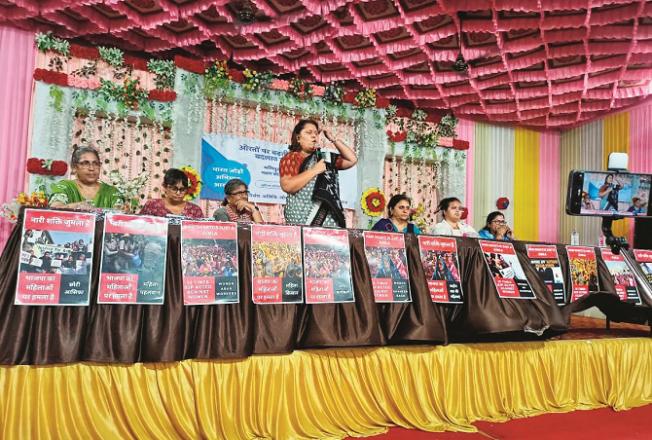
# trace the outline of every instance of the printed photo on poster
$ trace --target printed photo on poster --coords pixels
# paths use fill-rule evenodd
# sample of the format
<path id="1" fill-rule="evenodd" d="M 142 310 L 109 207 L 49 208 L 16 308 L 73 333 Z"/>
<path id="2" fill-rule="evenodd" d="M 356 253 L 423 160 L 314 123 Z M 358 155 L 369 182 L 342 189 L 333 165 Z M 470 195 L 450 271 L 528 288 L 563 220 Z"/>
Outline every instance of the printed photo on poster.
<path id="1" fill-rule="evenodd" d="M 341 229 L 313 228 L 303 228 L 303 251 L 306 300 L 306 304 L 354 302 L 354 294 L 352 285 L 351 262 L 348 231 Z"/>
<path id="2" fill-rule="evenodd" d="M 567 251 L 572 287 L 571 301 L 574 301 L 592 292 L 598 292 L 599 286 L 597 264 L 595 253 L 593 247 L 577 246 L 566 246 Z"/>
<path id="3" fill-rule="evenodd" d="M 463 298 L 458 257 L 457 254 L 456 239 L 452 238 L 420 235 L 418 238 L 421 259 L 429 289 L 432 301 L 440 303 L 463 303 Z"/>
<path id="4" fill-rule="evenodd" d="M 634 252 L 635 259 L 638 264 L 645 275 L 649 283 L 652 285 L 652 250 L 642 250 L 636 249 L 632 252 Z"/>
<path id="5" fill-rule="evenodd" d="M 164 304 L 166 255 L 167 251 L 168 223 L 167 218 L 108 213 L 105 217 L 98 303 L 135 304 L 154 304 L 159 305 Z"/>
<path id="6" fill-rule="evenodd" d="M 557 304 L 561 305 L 565 304 L 565 290 L 562 270 L 560 265 L 556 245 L 542 245 L 526 244 L 527 254 L 531 264 L 537 272 L 538 275 L 552 294 Z"/>
<path id="7" fill-rule="evenodd" d="M 184 305 L 226 304 L 239 302 L 237 223 L 222 222 L 183 220 L 181 224 L 181 246 L 183 285 Z"/>
<path id="8" fill-rule="evenodd" d="M 521 265 L 512 243 L 506 242 L 502 242 L 479 240 L 480 245 L 487 265 L 491 274 L 498 292 L 500 298 L 522 299 L 535 299 L 536 297 L 527 279 L 524 271 Z"/>
<path id="9" fill-rule="evenodd" d="M 22 231 L 20 261 L 16 288 L 15 305 L 64 305 L 85 306 L 89 304 L 95 223 L 95 215 L 91 213 L 25 209 Z"/>
<path id="10" fill-rule="evenodd" d="M 610 248 L 600 248 L 602 258 L 614 282 L 617 294 L 622 301 L 640 305 L 641 301 L 638 291 L 636 279 L 621 254 L 613 254 Z"/>
<path id="11" fill-rule="evenodd" d="M 303 303 L 303 270 L 302 263 L 301 230 L 300 226 L 283 226 L 251 224 L 252 279 L 252 296 L 255 304 Z"/>
<path id="12" fill-rule="evenodd" d="M 365 252 L 371 274 L 375 302 L 412 302 L 409 285 L 409 275 L 404 235 L 399 233 L 364 231 L 364 240 Z"/>

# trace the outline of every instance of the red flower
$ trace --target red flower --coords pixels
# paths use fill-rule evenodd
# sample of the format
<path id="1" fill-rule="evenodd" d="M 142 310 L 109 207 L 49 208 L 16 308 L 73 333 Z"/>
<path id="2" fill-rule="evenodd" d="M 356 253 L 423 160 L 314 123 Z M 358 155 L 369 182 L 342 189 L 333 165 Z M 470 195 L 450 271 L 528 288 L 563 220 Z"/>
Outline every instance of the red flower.
<path id="1" fill-rule="evenodd" d="M 28 173 L 35 174 L 40 174 L 40 173 L 42 169 L 42 164 L 41 159 L 35 158 L 29 158 L 26 165 L 26 170 L 27 168 Z"/>
<path id="2" fill-rule="evenodd" d="M 229 74 L 234 82 L 241 83 L 241 84 L 245 82 L 245 78 L 242 72 L 236 69 L 229 69 Z"/>
<path id="3" fill-rule="evenodd" d="M 67 163 L 63 161 L 57 160 L 52 163 L 51 170 L 52 175 L 57 176 L 63 176 L 67 173 L 68 167 Z"/>
<path id="4" fill-rule="evenodd" d="M 70 47 L 70 52 L 72 57 L 82 58 L 85 59 L 94 60 L 99 59 L 99 50 L 95 47 L 91 47 L 83 46 L 76 44 L 72 44 Z"/>
<path id="5" fill-rule="evenodd" d="M 467 219 L 468 215 L 468 208 L 466 207 L 461 207 L 461 219 L 463 220 Z"/>
<path id="6" fill-rule="evenodd" d="M 459 150 L 468 150 L 470 147 L 469 141 L 457 139 L 453 139 L 453 143 L 452 148 Z"/>
<path id="7" fill-rule="evenodd" d="M 148 99 L 163 102 L 171 102 L 175 100 L 177 96 L 175 91 L 169 90 L 162 90 L 154 89 L 149 91 L 148 95 Z"/>
<path id="8" fill-rule="evenodd" d="M 64 73 L 57 72 L 38 68 L 34 70 L 33 78 L 37 81 L 41 81 L 49 84 L 53 84 L 63 86 L 68 86 L 68 75 Z"/>
<path id="9" fill-rule="evenodd" d="M 507 197 L 501 197 L 497 199 L 496 203 L 496 207 L 500 210 L 504 210 L 508 208 L 509 207 L 510 201 Z"/>
<path id="10" fill-rule="evenodd" d="M 176 54 L 174 61 L 176 66 L 190 72 L 198 74 L 204 74 L 206 66 L 202 60 L 196 60 L 182 56 Z"/>
<path id="11" fill-rule="evenodd" d="M 26 167 L 27 171 L 31 174 L 46 175 L 61 176 L 65 175 L 68 169 L 68 166 L 66 162 L 58 160 L 52 161 L 50 169 L 45 167 L 45 160 L 37 158 L 29 158 L 27 162 Z"/>
<path id="12" fill-rule="evenodd" d="M 395 142 L 401 142 L 405 141 L 407 137 L 407 133 L 405 131 L 401 131 L 393 132 L 390 130 L 387 131 L 388 138 L 390 141 Z"/>
<path id="13" fill-rule="evenodd" d="M 134 69 L 138 70 L 147 71 L 147 60 L 146 60 L 142 58 L 131 55 L 129 55 L 125 54 L 123 58 L 124 62 L 124 64 L 131 65 Z"/>

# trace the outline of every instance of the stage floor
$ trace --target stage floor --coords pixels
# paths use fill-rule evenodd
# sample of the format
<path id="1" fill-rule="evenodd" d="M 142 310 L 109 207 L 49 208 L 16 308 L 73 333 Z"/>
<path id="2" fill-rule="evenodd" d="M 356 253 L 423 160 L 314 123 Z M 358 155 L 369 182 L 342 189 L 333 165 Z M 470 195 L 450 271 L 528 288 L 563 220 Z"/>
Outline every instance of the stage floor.
<path id="1" fill-rule="evenodd" d="M 602 319 L 571 315 L 571 326 L 567 333 L 552 338 L 549 340 L 566 340 L 589 339 L 619 338 L 632 337 L 647 337 L 651 336 L 650 326 L 624 323 L 610 323 L 610 329 L 606 330 L 606 321 Z"/>

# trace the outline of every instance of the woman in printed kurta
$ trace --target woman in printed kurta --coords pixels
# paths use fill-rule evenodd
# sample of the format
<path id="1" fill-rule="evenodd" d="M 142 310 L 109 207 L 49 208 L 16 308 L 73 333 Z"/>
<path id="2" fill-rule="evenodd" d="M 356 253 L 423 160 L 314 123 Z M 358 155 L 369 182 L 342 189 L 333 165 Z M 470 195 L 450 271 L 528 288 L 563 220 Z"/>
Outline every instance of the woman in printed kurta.
<path id="1" fill-rule="evenodd" d="M 148 200 L 141 210 L 139 214 L 158 216 L 176 215 L 191 218 L 204 218 L 203 211 L 198 205 L 184 200 L 189 188 L 190 184 L 188 177 L 183 171 L 175 168 L 171 168 L 165 172 L 162 190 L 162 198 Z"/>

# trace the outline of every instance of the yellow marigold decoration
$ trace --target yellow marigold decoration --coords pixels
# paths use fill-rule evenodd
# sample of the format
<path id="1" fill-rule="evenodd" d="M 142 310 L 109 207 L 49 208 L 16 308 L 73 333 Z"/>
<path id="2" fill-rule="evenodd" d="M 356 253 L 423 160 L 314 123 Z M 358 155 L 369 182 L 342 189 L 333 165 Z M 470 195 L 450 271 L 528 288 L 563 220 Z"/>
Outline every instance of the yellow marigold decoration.
<path id="1" fill-rule="evenodd" d="M 361 199 L 361 207 L 363 212 L 368 216 L 373 217 L 377 217 L 382 215 L 384 211 L 386 204 L 386 199 L 384 194 L 379 188 L 375 187 L 370 187 L 363 192 Z"/>
<path id="2" fill-rule="evenodd" d="M 188 165 L 180 168 L 186 175 L 189 180 L 189 187 L 187 192 L 184 198 L 185 201 L 190 201 L 198 197 L 201 191 L 202 184 L 199 172 L 192 167 Z"/>

